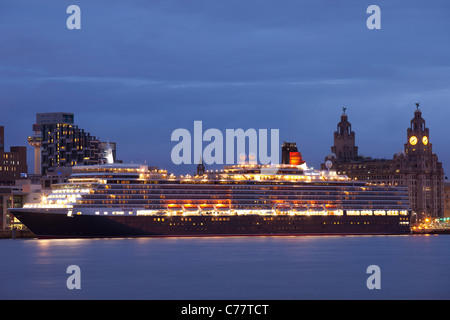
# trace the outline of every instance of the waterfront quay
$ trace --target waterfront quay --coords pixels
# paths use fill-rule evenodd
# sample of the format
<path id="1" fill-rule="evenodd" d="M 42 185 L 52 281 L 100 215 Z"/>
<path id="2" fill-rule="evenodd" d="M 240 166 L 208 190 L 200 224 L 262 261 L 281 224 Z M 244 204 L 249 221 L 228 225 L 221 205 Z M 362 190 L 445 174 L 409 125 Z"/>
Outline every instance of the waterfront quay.
<path id="1" fill-rule="evenodd" d="M 27 230 L 14 230 L 11 229 L 7 230 L 0 230 L 0 239 L 4 239 L 21 238 L 34 238 L 36 237 L 31 231 Z"/>

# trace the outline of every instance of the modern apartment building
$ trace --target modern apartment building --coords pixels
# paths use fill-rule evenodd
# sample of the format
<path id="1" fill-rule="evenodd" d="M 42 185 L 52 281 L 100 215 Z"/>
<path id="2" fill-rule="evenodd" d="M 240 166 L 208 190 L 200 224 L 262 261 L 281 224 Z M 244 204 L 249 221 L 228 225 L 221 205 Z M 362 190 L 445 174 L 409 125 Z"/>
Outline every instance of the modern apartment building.
<path id="1" fill-rule="evenodd" d="M 74 124 L 74 113 L 38 113 L 36 117 L 36 124 L 32 126 L 36 136 L 40 136 L 40 145 L 39 145 L 41 156 L 41 172 L 43 176 L 54 172 L 60 167 L 70 167 L 76 165 L 93 165 L 101 163 L 106 144 Z M 110 143 L 115 157 L 115 143 Z"/>

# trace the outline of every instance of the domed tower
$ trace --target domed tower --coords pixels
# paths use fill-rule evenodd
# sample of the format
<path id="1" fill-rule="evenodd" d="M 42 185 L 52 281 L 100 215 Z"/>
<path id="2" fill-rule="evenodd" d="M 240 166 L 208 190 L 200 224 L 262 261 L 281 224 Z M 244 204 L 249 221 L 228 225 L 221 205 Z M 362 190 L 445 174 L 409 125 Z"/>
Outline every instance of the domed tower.
<path id="1" fill-rule="evenodd" d="M 343 112 L 341 116 L 341 121 L 338 123 L 336 132 L 334 132 L 334 146 L 331 147 L 331 151 L 335 156 L 335 161 L 340 162 L 349 162 L 358 159 L 358 148 L 355 144 L 355 132 L 351 130 L 351 124 L 348 120 L 348 117 L 346 113 L 347 108 L 343 108 Z"/>
<path id="2" fill-rule="evenodd" d="M 197 170 L 196 174 L 197 176 L 201 176 L 205 174 L 206 170 L 206 168 L 204 164 L 203 165 L 203 161 L 201 157 L 199 163 L 197 166 Z"/>

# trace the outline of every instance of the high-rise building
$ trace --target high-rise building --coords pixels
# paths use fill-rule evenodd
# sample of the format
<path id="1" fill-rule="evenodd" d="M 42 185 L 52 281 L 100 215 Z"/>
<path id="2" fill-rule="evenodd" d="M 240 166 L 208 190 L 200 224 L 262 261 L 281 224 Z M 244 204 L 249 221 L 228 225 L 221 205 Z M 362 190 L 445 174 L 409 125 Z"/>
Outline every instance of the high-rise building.
<path id="1" fill-rule="evenodd" d="M 355 144 L 355 133 L 351 131 L 351 126 L 345 113 L 341 117 L 341 121 L 338 125 L 338 131 L 334 133 L 334 144 L 331 148 L 331 153 L 325 158 L 325 162 L 329 160 L 333 163 L 332 168 L 339 174 L 343 174 L 357 180 L 363 180 L 381 184 L 394 185 L 403 185 L 408 187 L 411 210 L 417 214 L 417 218 L 432 217 L 442 217 L 444 213 L 444 184 L 442 163 L 438 161 L 437 155 L 432 152 L 432 146 L 429 133 L 429 129 L 425 127 L 425 121 L 422 116 L 418 103 L 410 126 L 407 130 L 407 141 L 404 145 L 404 148 L 395 154 L 392 159 L 376 159 L 364 157 L 357 154 L 358 148 Z M 322 164 L 322 169 L 325 169 L 325 164 Z"/>
<path id="2" fill-rule="evenodd" d="M 34 147 L 34 174 L 37 175 L 41 175 L 41 152 L 42 142 L 41 129 L 40 125 L 34 123 L 33 128 L 34 133 L 33 135 L 28 137 L 28 144 Z"/>
<path id="3" fill-rule="evenodd" d="M 0 125 L 0 185 L 14 185 L 16 180 L 26 178 L 28 171 L 26 146 L 15 146 L 11 147 L 9 152 L 5 152 L 4 147 L 4 127 Z"/>
<path id="4" fill-rule="evenodd" d="M 25 146 L 17 146 L 11 147 L 9 152 L 5 152 L 4 147 L 4 127 L 0 125 L 0 229 L 9 228 L 10 216 L 7 209 L 13 206 L 17 207 L 19 205 L 17 196 L 14 194 L 21 188 L 16 186 L 16 181 L 26 179 L 28 170 L 27 161 L 27 154 Z"/>
<path id="5" fill-rule="evenodd" d="M 40 130 L 41 142 L 41 171 L 43 176 L 53 172 L 60 167 L 70 167 L 76 165 L 93 165 L 101 163 L 103 154 L 107 143 L 99 141 L 96 137 L 85 131 L 74 124 L 74 115 L 71 113 L 38 113 L 36 117 L 36 123 L 33 127 L 33 130 Z M 113 153 L 115 156 L 115 143 L 110 143 L 113 149 Z"/>

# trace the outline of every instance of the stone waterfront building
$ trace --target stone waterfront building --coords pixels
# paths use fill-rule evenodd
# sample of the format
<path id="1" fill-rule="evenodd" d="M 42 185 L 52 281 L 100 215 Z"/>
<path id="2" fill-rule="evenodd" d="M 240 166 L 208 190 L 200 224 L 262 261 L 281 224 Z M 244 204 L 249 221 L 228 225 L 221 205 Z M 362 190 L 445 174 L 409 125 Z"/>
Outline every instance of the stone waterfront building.
<path id="1" fill-rule="evenodd" d="M 329 160 L 333 163 L 332 169 L 353 179 L 388 185 L 402 185 L 408 187 L 411 208 L 419 220 L 425 217 L 444 217 L 444 174 L 442 163 L 438 161 L 437 155 L 432 152 L 432 146 L 429 131 L 425 123 L 418 103 L 407 132 L 407 139 L 403 149 L 395 154 L 392 159 L 376 159 L 358 156 L 358 148 L 355 143 L 355 133 L 351 128 L 345 109 L 337 126 L 337 130 L 334 134 L 334 144 L 331 148 L 331 153 L 325 158 L 325 162 Z M 322 169 L 325 169 L 325 164 L 322 164 Z"/>

